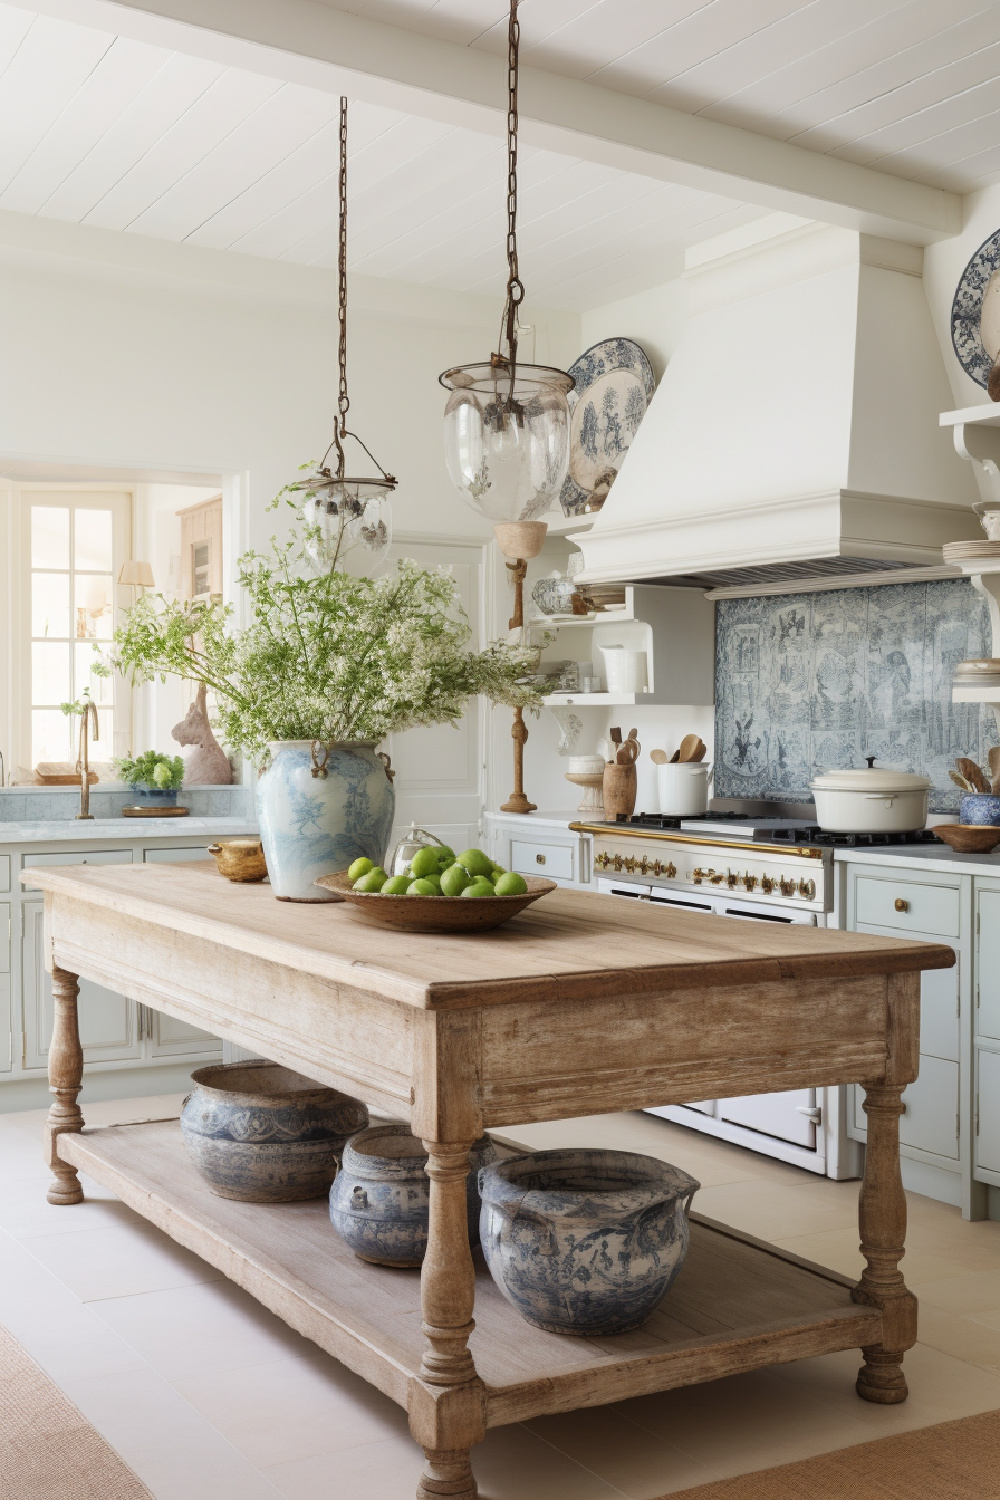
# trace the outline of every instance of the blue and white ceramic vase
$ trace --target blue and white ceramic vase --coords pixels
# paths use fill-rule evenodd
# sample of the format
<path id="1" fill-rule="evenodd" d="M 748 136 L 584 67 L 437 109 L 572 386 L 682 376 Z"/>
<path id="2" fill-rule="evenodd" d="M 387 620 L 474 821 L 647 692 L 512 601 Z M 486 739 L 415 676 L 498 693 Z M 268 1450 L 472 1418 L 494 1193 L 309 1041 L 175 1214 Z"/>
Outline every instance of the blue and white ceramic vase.
<path id="1" fill-rule="evenodd" d="M 287 1067 L 263 1059 L 200 1068 L 192 1074 L 193 1092 L 185 1098 L 180 1121 L 182 1137 L 194 1165 L 214 1193 L 226 1199 L 255 1203 L 286 1203 L 325 1196 L 337 1172 L 340 1156 L 348 1138 L 368 1125 L 368 1111 L 361 1101 L 299 1075 Z"/>
<path id="2" fill-rule="evenodd" d="M 330 1217 L 334 1227 L 358 1258 L 378 1264 L 404 1268 L 421 1266 L 426 1249 L 429 1229 L 430 1183 L 425 1170 L 428 1157 L 422 1143 L 402 1121 L 366 1128 L 345 1145 L 341 1169 L 330 1191 Z M 488 1135 L 484 1135 L 470 1148 L 470 1168 L 467 1180 L 467 1211 L 470 1245 L 478 1244 L 480 1205 L 478 1182 L 480 1170 L 496 1160 L 499 1153 Z"/>
<path id="3" fill-rule="evenodd" d="M 689 1248 L 689 1205 L 700 1184 L 681 1169 L 646 1155 L 605 1150 L 566 1149 L 516 1155 L 489 1167 L 480 1174 L 481 1211 L 480 1238 L 485 1259 L 497 1287 L 529 1323 L 554 1333 L 588 1336 L 614 1335 L 636 1329 L 650 1316 L 675 1280 Z"/>
<path id="4" fill-rule="evenodd" d="M 967 826 L 1000 826 L 1000 796 L 989 793 L 973 793 L 963 797 L 960 806 L 960 824 Z"/>
<path id="5" fill-rule="evenodd" d="M 270 744 L 271 761 L 257 783 L 258 822 L 272 889 L 279 900 L 314 902 L 342 899 L 314 883 L 321 876 L 346 870 L 355 859 L 364 855 L 376 864 L 383 863 L 392 827 L 395 801 L 388 758 L 376 753 L 374 740 L 328 744 L 314 741 L 283 741 Z"/>

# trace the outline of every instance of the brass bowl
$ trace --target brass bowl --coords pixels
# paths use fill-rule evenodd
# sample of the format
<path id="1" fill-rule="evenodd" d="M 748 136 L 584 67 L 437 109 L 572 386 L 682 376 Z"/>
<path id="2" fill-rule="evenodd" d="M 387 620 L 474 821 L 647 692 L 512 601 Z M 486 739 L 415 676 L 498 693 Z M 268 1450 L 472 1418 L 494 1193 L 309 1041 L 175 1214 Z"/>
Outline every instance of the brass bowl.
<path id="1" fill-rule="evenodd" d="M 525 876 L 528 892 L 521 895 L 468 898 L 439 896 L 385 895 L 353 891 L 346 872 L 319 877 L 316 883 L 334 892 L 359 911 L 361 915 L 379 925 L 411 932 L 464 932 L 483 931 L 500 926 L 539 898 L 558 888 L 556 882 L 533 876 Z"/>
<path id="2" fill-rule="evenodd" d="M 263 881 L 268 872 L 260 839 L 255 837 L 242 837 L 223 841 L 209 846 L 208 852 L 216 857 L 219 872 L 231 881 L 242 883 L 253 883 Z"/>
<path id="3" fill-rule="evenodd" d="M 937 825 L 931 830 L 936 837 L 946 843 L 957 852 L 990 853 L 1000 841 L 1000 826 L 956 825 Z"/>

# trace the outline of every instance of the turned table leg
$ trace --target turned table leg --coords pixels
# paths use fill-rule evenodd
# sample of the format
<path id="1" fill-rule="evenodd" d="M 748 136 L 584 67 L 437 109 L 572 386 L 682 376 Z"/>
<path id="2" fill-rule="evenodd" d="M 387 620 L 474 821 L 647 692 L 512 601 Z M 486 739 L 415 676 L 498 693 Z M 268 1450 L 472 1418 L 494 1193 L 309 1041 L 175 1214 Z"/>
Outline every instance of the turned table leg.
<path id="1" fill-rule="evenodd" d="M 431 1180 L 429 1234 L 421 1275 L 422 1328 L 427 1341 L 421 1367 L 421 1381 L 441 1392 L 433 1420 L 440 1446 L 424 1446 L 425 1466 L 417 1492 L 417 1500 L 476 1500 L 478 1492 L 470 1461 L 469 1447 L 484 1436 L 480 1383 L 468 1344 L 473 1328 L 475 1273 L 469 1242 L 466 1187 L 471 1141 L 463 1144 L 422 1143 L 429 1154 L 426 1170 Z"/>
<path id="2" fill-rule="evenodd" d="M 853 1301 L 881 1309 L 883 1316 L 883 1343 L 862 1350 L 865 1362 L 858 1375 L 856 1390 L 863 1399 L 884 1405 L 904 1402 L 908 1392 L 902 1366 L 904 1352 L 916 1342 L 917 1300 L 906 1287 L 898 1264 L 904 1253 L 907 1212 L 900 1171 L 898 1122 L 903 1110 L 900 1086 L 877 1083 L 866 1084 L 865 1111 L 869 1122 L 865 1172 L 859 1200 L 860 1249 L 868 1264 L 853 1294 Z"/>
<path id="3" fill-rule="evenodd" d="M 83 1058 L 79 1035 L 77 1002 L 79 985 L 76 975 L 53 966 L 51 977 L 55 1012 L 48 1066 L 49 1090 L 55 1097 L 48 1114 L 45 1129 L 45 1152 L 47 1162 L 54 1177 L 47 1194 L 48 1202 L 54 1204 L 73 1204 L 82 1201 L 84 1196 L 75 1167 L 61 1160 L 56 1152 L 60 1133 L 81 1131 L 85 1122 L 76 1099 L 82 1085 Z"/>

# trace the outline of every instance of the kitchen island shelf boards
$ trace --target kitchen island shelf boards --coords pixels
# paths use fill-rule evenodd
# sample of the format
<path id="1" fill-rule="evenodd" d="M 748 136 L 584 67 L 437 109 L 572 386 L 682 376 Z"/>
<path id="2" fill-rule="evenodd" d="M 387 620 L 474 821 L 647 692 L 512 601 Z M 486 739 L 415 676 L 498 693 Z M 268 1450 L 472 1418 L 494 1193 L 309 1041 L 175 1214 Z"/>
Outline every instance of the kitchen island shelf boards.
<path id="1" fill-rule="evenodd" d="M 690 1251 L 678 1280 L 652 1318 L 635 1333 L 599 1338 L 566 1338 L 528 1325 L 496 1288 L 479 1251 L 475 1258 L 475 1329 L 468 1342 L 484 1387 L 488 1427 L 718 1378 L 754 1365 L 784 1362 L 880 1341 L 883 1320 L 880 1311 L 851 1302 L 852 1280 L 693 1213 Z M 419 1381 L 423 1349 L 419 1275 L 359 1261 L 331 1227 L 326 1200 L 280 1205 L 244 1204 L 216 1197 L 191 1165 L 176 1121 L 155 1121 L 62 1135 L 59 1156 L 110 1189 L 129 1207 L 238 1283 L 277 1315 L 405 1408 L 411 1381 Z"/>

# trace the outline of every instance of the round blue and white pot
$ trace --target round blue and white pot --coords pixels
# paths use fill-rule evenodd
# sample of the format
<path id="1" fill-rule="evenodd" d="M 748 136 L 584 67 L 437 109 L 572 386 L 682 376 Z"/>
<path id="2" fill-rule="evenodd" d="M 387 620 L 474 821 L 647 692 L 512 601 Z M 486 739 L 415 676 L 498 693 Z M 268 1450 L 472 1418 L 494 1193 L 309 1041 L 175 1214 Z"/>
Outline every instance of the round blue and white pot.
<path id="1" fill-rule="evenodd" d="M 393 1122 L 361 1130 L 344 1148 L 342 1166 L 330 1191 L 330 1220 L 341 1237 L 361 1260 L 394 1267 L 418 1267 L 423 1261 L 429 1233 L 430 1181 L 425 1172 L 428 1154 L 403 1122 Z M 480 1205 L 478 1182 L 480 1170 L 497 1159 L 499 1152 L 488 1135 L 482 1136 L 470 1149 L 470 1168 L 467 1180 L 467 1215 L 470 1245 L 478 1244 Z"/>
<path id="2" fill-rule="evenodd" d="M 480 1239 L 487 1265 L 500 1291 L 529 1323 L 554 1333 L 587 1336 L 617 1335 L 639 1327 L 652 1313 L 677 1276 L 689 1248 L 689 1204 L 701 1184 L 677 1167 L 641 1154 L 604 1150 L 566 1149 L 516 1155 L 480 1172 L 481 1213 Z"/>
<path id="3" fill-rule="evenodd" d="M 374 740 L 328 744 L 314 741 L 284 741 L 270 744 L 271 761 L 257 783 L 258 822 L 272 889 L 279 900 L 314 902 L 342 899 L 314 883 L 321 876 L 346 870 L 354 860 L 363 855 L 379 865 L 384 860 L 393 822 L 395 801 L 388 761 L 377 754 Z"/>
<path id="4" fill-rule="evenodd" d="M 151 788 L 141 783 L 134 783 L 132 789 L 135 805 L 146 808 L 161 807 L 176 807 L 178 793 L 176 789 L 166 790 L 158 788 Z"/>
<path id="5" fill-rule="evenodd" d="M 961 801 L 959 818 L 962 825 L 971 826 L 1000 826 L 1000 796 L 989 793 L 975 793 L 964 796 Z"/>

